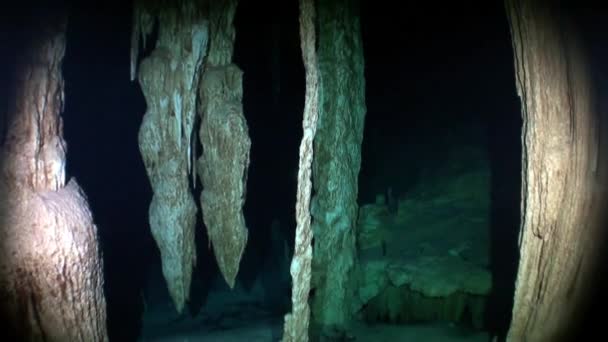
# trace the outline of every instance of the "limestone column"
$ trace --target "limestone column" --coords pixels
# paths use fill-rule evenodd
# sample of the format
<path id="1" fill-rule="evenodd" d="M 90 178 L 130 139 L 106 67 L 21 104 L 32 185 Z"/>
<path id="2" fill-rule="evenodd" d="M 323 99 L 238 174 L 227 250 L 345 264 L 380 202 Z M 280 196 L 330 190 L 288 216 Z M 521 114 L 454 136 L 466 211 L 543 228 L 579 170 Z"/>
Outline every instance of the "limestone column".
<path id="1" fill-rule="evenodd" d="M 198 160 L 198 170 L 203 188 L 200 199 L 203 217 L 219 268 L 229 286 L 233 288 L 248 237 L 243 211 L 246 194 L 247 175 L 251 142 L 248 133 L 248 126 L 243 114 L 242 99 L 242 71 L 232 61 L 235 32 L 233 23 L 237 0 L 217 0 L 209 3 L 210 33 L 209 54 L 199 89 L 199 112 L 201 119 L 199 135 L 203 153 Z"/>
<path id="2" fill-rule="evenodd" d="M 521 100 L 523 121 L 522 189 L 520 245 L 520 262 L 517 276 L 513 316 L 508 336 L 508 341 L 559 341 L 566 338 L 571 329 L 579 323 L 585 297 L 591 284 L 590 278 L 601 239 L 600 207 L 605 199 L 604 159 L 599 153 L 598 120 L 594 105 L 587 61 L 574 27 L 567 20 L 567 14 L 558 12 L 556 6 L 543 1 L 507 0 L 506 5 L 511 31 L 514 54 L 517 91 Z"/>
<path id="3" fill-rule="evenodd" d="M 106 307 L 103 291 L 103 268 L 98 246 L 97 229 L 93 221 L 86 197 L 73 177 L 66 183 L 65 169 L 67 145 L 63 137 L 61 112 L 64 104 L 64 81 L 60 70 L 65 48 L 66 16 L 49 9 L 29 24 L 32 32 L 36 32 L 16 68 L 15 94 L 9 114 L 9 125 L 5 143 L 1 151 L 0 198 L 0 316 L 3 326 L 0 336 L 9 341 L 107 341 L 106 320 Z"/>
<path id="4" fill-rule="evenodd" d="M 315 46 L 316 42 L 315 31 L 315 13 L 314 0 L 300 0 L 300 36 L 306 81 L 305 99 L 303 121 L 303 135 L 299 150 L 299 162 L 296 207 L 296 228 L 294 253 L 290 268 L 290 272 L 292 279 L 292 311 L 285 316 L 283 342 L 306 342 L 309 338 L 308 330 L 310 318 L 310 309 L 308 304 L 310 288 L 312 249 L 311 245 L 313 234 L 311 227 L 310 203 L 312 187 L 311 176 L 313 157 L 313 143 L 315 136 L 318 118 L 319 106 L 319 74 Z"/>
<path id="5" fill-rule="evenodd" d="M 139 146 L 153 191 L 153 196 L 149 211 L 150 227 L 161 254 L 163 272 L 172 299 L 178 312 L 182 312 L 185 303 L 189 296 L 192 272 L 196 261 L 194 233 L 197 209 L 191 190 L 191 177 L 195 177 L 194 161 L 196 101 L 198 85 L 207 48 L 208 24 L 198 0 L 172 2 L 156 1 L 136 1 L 132 42 L 131 79 L 136 75 L 137 54 L 140 38 L 146 38 L 152 31 L 157 20 L 158 37 L 153 51 L 139 65 L 139 81 L 148 106 L 139 132 Z"/>
<path id="6" fill-rule="evenodd" d="M 313 229 L 315 235 L 313 265 L 313 286 L 315 293 L 312 303 L 313 320 L 323 328 L 341 328 L 348 323 L 352 311 L 351 307 L 355 289 L 353 273 L 355 266 L 355 230 L 357 214 L 358 177 L 361 163 L 361 149 L 366 109 L 365 102 L 364 61 L 361 37 L 359 5 L 358 1 L 340 0 L 318 0 L 318 30 L 319 40 L 318 49 L 320 84 L 320 100 L 318 125 L 314 144 L 315 154 L 313 169 L 315 195 L 312 201 Z"/>

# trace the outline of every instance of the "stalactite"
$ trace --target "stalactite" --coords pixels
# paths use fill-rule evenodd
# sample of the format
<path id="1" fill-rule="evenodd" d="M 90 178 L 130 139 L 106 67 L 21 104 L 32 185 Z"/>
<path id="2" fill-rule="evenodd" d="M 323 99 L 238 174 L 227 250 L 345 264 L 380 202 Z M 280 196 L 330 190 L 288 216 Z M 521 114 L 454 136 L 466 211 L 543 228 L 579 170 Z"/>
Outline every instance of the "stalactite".
<path id="1" fill-rule="evenodd" d="M 210 3 L 209 10 L 209 19 L 212 27 L 211 31 L 211 35 L 209 43 L 209 56 L 207 61 L 210 65 L 219 66 L 226 65 L 231 63 L 234 48 L 235 30 L 233 23 L 237 5 L 237 0 L 216 0 Z"/>
<path id="2" fill-rule="evenodd" d="M 240 263 L 248 238 L 248 234 L 242 209 L 245 201 L 251 142 L 248 133 L 248 128 L 242 106 L 242 71 L 232 61 L 235 33 L 233 22 L 237 1 L 233 0 L 222 0 L 211 3 L 209 8 L 210 28 L 209 56 L 199 90 L 201 125 L 199 134 L 203 152 L 199 160 L 198 170 L 203 188 L 201 195 L 201 205 L 203 217 L 218 265 L 226 281 L 231 288 L 234 286 Z"/>
<path id="3" fill-rule="evenodd" d="M 231 64 L 217 67 L 207 66 L 200 88 L 201 111 L 202 115 L 200 133 L 200 140 L 203 147 L 203 153 L 199 160 L 199 173 L 202 185 L 201 202 L 203 217 L 219 268 L 230 287 L 234 286 L 241 258 L 247 242 L 248 234 L 242 209 L 245 201 L 245 194 L 251 142 L 249 138 L 247 124 L 242 111 L 242 73 L 236 65 Z"/>
<path id="4" fill-rule="evenodd" d="M 189 295 L 192 270 L 196 261 L 194 234 L 197 208 L 191 192 L 189 175 L 193 170 L 191 147 L 194 127 L 197 90 L 207 49 L 208 33 L 208 22 L 197 0 L 189 0 L 172 3 L 156 2 L 136 2 L 132 35 L 144 37 L 151 32 L 154 21 L 158 21 L 158 39 L 152 54 L 143 60 L 139 68 L 139 81 L 148 106 L 139 133 L 140 149 L 154 193 L 149 211 L 151 231 L 160 249 L 164 276 L 177 311 L 181 312 Z M 137 57 L 137 46 L 132 46 L 132 73 Z M 140 38 L 133 38 L 134 45 Z"/>
<path id="5" fill-rule="evenodd" d="M 139 56 L 140 40 L 144 49 L 147 47 L 147 38 L 153 31 L 155 18 L 152 14 L 156 8 L 150 5 L 151 1 L 150 0 L 146 6 L 145 0 L 134 0 L 133 9 L 133 19 L 131 36 L 130 57 L 130 80 L 135 81 L 137 77 L 137 64 Z"/>

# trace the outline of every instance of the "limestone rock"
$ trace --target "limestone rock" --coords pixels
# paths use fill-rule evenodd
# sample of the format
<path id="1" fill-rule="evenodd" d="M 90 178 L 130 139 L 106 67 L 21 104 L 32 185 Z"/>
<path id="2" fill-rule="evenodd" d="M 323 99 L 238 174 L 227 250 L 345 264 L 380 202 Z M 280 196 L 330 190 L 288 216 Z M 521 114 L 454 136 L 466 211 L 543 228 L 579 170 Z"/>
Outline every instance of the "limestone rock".
<path id="1" fill-rule="evenodd" d="M 376 259 L 365 263 L 360 270 L 361 278 L 359 285 L 358 295 L 360 302 L 364 304 L 380 293 L 389 283 L 389 279 L 387 270 L 389 261 L 385 259 Z"/>
<path id="2" fill-rule="evenodd" d="M 2 310 L 9 310 L 0 316 L 10 318 L 3 322 L 5 328 L 14 329 L 20 339 L 29 336 L 28 341 L 72 341 L 76 340 L 107 341 L 106 322 L 106 308 L 103 286 L 103 267 L 98 246 L 97 228 L 93 222 L 86 198 L 76 181 L 73 179 L 57 191 L 42 191 L 36 192 L 26 188 L 7 190 L 6 184 L 0 185 L 0 191 L 9 197 L 9 201 L 3 201 L 0 216 L 4 228 L 0 232 L 1 247 L 0 252 L 0 294 L 3 299 Z"/>
<path id="3" fill-rule="evenodd" d="M 9 124 L 6 139 L 0 154 L 0 286 L 2 335 L 7 341 L 107 341 L 106 306 L 103 290 L 103 265 L 98 246 L 97 228 L 94 224 L 86 197 L 74 179 L 66 181 L 65 172 L 67 145 L 64 140 L 61 114 L 64 102 L 64 85 L 60 66 L 65 52 L 66 17 L 62 14 L 54 11 L 41 11 L 43 17 L 34 19 L 38 30 L 16 67 L 15 97 L 8 114 Z"/>
<path id="4" fill-rule="evenodd" d="M 200 140 L 203 147 L 203 153 L 199 160 L 199 173 L 203 187 L 201 198 L 203 217 L 218 265 L 229 286 L 233 287 L 243 252 L 246 245 L 248 234 L 242 210 L 245 200 L 247 174 L 251 142 L 248 133 L 247 124 L 242 111 L 242 73 L 236 65 L 232 64 L 226 66 L 208 66 L 201 82 L 200 95 L 202 120 L 200 131 Z"/>
<path id="5" fill-rule="evenodd" d="M 392 284 L 398 287 L 405 285 L 409 286 L 411 290 L 416 291 L 428 297 L 446 297 L 460 291 L 461 292 L 477 295 L 488 295 L 491 289 L 491 275 L 488 270 L 468 263 L 460 258 L 449 255 L 448 256 L 426 257 L 422 257 L 408 262 L 396 264 L 391 264 L 387 269 L 388 276 Z"/>
<path id="6" fill-rule="evenodd" d="M 298 178 L 296 208 L 296 225 L 294 253 L 290 268 L 290 272 L 292 280 L 292 292 L 291 297 L 292 309 L 284 318 L 283 342 L 307 342 L 309 338 L 310 308 L 308 303 L 311 286 L 312 243 L 313 233 L 311 226 L 310 203 L 312 188 L 312 166 L 314 153 L 313 144 L 316 132 L 319 109 L 319 72 L 317 64 L 315 22 L 316 13 L 314 0 L 300 0 L 300 44 L 305 68 L 306 84 L 305 100 L 303 120 L 303 135 L 299 151 Z"/>
<path id="7" fill-rule="evenodd" d="M 355 293 L 356 244 L 355 234 L 358 206 L 357 202 L 359 173 L 361 162 L 361 148 L 366 110 L 365 99 L 364 62 L 360 23 L 360 5 L 358 1 L 343 1 L 324 0 L 316 2 L 318 7 L 318 59 L 321 91 L 313 168 L 315 195 L 312 200 L 311 209 L 315 239 L 313 263 L 313 285 L 316 294 L 312 300 L 313 319 L 322 327 L 336 326 L 342 329 L 351 321 L 351 308 Z"/>
<path id="8" fill-rule="evenodd" d="M 492 287 L 491 273 L 488 269 L 489 223 L 489 166 L 482 153 L 470 147 L 458 147 L 451 150 L 446 159 L 439 163 L 438 170 L 429 169 L 424 173 L 432 176 L 424 177 L 398 200 L 398 208 L 394 211 L 389 210 L 387 203 L 366 204 L 360 207 L 358 223 L 358 240 L 360 267 L 358 294 L 359 305 L 365 318 L 371 321 L 409 322 L 413 320 L 461 320 L 466 309 L 472 313 L 472 324 L 481 329 L 486 298 Z"/>
<path id="9" fill-rule="evenodd" d="M 573 14 L 557 4 L 540 1 L 505 0 L 513 45 L 517 92 L 521 100 L 523 121 L 522 136 L 522 172 L 521 227 L 519 239 L 520 255 L 511 325 L 507 337 L 507 341 L 574 341 L 588 331 L 573 331 L 572 327 L 591 326 L 586 305 L 597 300 L 595 288 L 591 288 L 597 272 L 605 273 L 604 256 L 606 223 L 605 209 L 603 205 L 606 201 L 606 156 L 601 135 L 605 133 L 604 117 L 597 105 L 595 83 L 585 38 L 581 33 Z"/>
<path id="10" fill-rule="evenodd" d="M 359 210 L 358 222 L 357 239 L 358 248 L 361 250 L 365 250 L 385 244 L 390 238 L 391 231 L 389 221 L 390 220 L 389 216 L 388 207 L 383 203 L 381 204 L 369 204 L 361 206 Z"/>
<path id="11" fill-rule="evenodd" d="M 144 2 L 137 4 L 135 12 L 134 34 L 138 35 L 144 19 L 158 18 L 158 40 L 152 54 L 141 62 L 139 73 L 139 81 L 147 103 L 147 108 L 139 133 L 140 150 L 154 194 L 149 212 L 152 234 L 160 249 L 164 276 L 177 311 L 181 312 L 189 295 L 192 271 L 196 261 L 194 235 L 197 208 L 190 190 L 189 176 L 193 174 L 193 141 L 197 88 L 207 47 L 208 23 L 196 5 L 196 1 L 184 1 L 159 9 L 152 6 L 146 7 Z M 144 25 L 143 37 L 151 27 Z"/>

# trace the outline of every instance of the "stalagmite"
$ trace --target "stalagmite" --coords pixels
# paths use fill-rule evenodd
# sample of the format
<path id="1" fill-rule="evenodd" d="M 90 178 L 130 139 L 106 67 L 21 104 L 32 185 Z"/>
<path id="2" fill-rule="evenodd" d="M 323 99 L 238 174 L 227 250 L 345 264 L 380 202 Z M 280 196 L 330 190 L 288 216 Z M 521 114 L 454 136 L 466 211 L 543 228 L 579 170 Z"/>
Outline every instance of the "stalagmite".
<path id="1" fill-rule="evenodd" d="M 353 275 L 355 266 L 355 230 L 357 215 L 358 178 L 361 161 L 361 149 L 366 109 L 365 102 L 364 62 L 359 20 L 360 16 L 358 1 L 340 0 L 319 0 L 318 5 L 318 30 L 319 42 L 318 51 L 321 94 L 317 132 L 314 143 L 315 155 L 313 166 L 315 196 L 312 201 L 313 228 L 315 236 L 312 282 L 315 293 L 312 303 L 313 322 L 320 325 L 322 330 L 327 328 L 343 330 L 352 315 L 352 302 L 356 286 Z"/>
<path id="2" fill-rule="evenodd" d="M 66 144 L 63 138 L 61 113 L 64 101 L 64 85 L 60 67 L 64 55 L 66 20 L 64 15 L 47 11 L 31 25 L 41 25 L 16 70 L 16 98 L 9 114 L 10 123 L 2 153 L 2 166 L 0 178 L 0 285 L 2 336 L 7 341 L 107 341 L 106 322 L 106 307 L 103 291 L 102 261 L 98 248 L 97 229 L 93 221 L 86 197 L 73 178 L 66 184 L 65 176 Z"/>
<path id="3" fill-rule="evenodd" d="M 582 313 L 585 297 L 592 283 L 590 279 L 601 238 L 600 205 L 605 201 L 603 158 L 599 152 L 599 138 L 597 114 L 593 105 L 592 87 L 586 58 L 573 26 L 567 21 L 568 14 L 556 11 L 557 6 L 540 1 L 506 0 L 506 6 L 509 19 L 514 52 L 517 91 L 521 100 L 524 124 L 522 134 L 523 153 L 522 160 L 522 221 L 519 244 L 521 256 L 517 278 L 512 321 L 508 335 L 508 341 L 552 341 L 569 340 L 568 332 L 580 322 L 577 318 L 587 319 Z"/>
<path id="4" fill-rule="evenodd" d="M 194 232 L 196 220 L 196 205 L 191 191 L 189 178 L 193 168 L 192 141 L 194 127 L 197 90 L 207 47 L 208 23 L 196 0 L 171 3 L 144 1 L 136 2 L 133 28 L 131 64 L 135 68 L 139 36 L 145 37 L 151 33 L 154 21 L 158 20 L 158 39 L 152 54 L 143 60 L 139 68 L 139 81 L 147 103 L 147 108 L 139 133 L 140 150 L 154 193 L 149 211 L 151 230 L 161 252 L 163 273 L 168 285 L 170 294 L 178 312 L 182 312 L 185 303 L 189 296 L 192 270 L 196 262 Z M 132 78 L 136 71 L 132 70 Z"/>
<path id="5" fill-rule="evenodd" d="M 299 151 L 299 162 L 296 209 L 296 231 L 294 253 L 291 264 L 290 271 L 292 279 L 292 311 L 285 316 L 283 342 L 308 342 L 308 330 L 310 318 L 310 309 L 308 303 L 310 289 L 312 248 L 311 244 L 313 233 L 311 228 L 310 201 L 312 188 L 311 175 L 313 156 L 313 143 L 316 131 L 319 108 L 319 72 L 317 68 L 317 58 L 315 48 L 315 9 L 313 0 L 300 0 L 300 39 L 306 78 L 306 86 L 303 125 L 303 135 Z"/>
<path id="6" fill-rule="evenodd" d="M 242 106 L 242 72 L 236 65 L 231 63 L 235 34 L 234 28 L 232 24 L 237 2 L 233 0 L 223 0 L 210 3 L 210 29 L 209 55 L 199 89 L 200 93 L 199 113 L 201 117 L 200 140 L 204 151 L 198 161 L 198 170 L 202 185 L 201 202 L 203 217 L 218 265 L 229 286 L 234 287 L 235 281 L 241 258 L 247 242 L 248 234 L 242 210 L 245 201 L 246 185 L 251 142 L 248 133 L 248 129 Z"/>

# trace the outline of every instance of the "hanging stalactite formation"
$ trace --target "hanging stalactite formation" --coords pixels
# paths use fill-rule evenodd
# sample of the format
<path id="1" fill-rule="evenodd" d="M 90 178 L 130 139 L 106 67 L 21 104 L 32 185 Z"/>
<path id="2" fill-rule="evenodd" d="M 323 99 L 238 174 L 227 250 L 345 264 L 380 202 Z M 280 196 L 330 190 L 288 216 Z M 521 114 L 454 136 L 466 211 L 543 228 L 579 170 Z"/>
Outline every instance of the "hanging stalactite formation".
<path id="1" fill-rule="evenodd" d="M 245 199 L 251 142 L 248 133 L 248 126 L 243 113 L 242 100 L 243 95 L 242 82 L 242 72 L 232 61 L 235 33 L 233 22 L 237 2 L 233 0 L 223 0 L 210 3 L 210 32 L 209 55 L 199 89 L 199 113 L 201 117 L 201 125 L 199 134 L 203 152 L 198 161 L 198 170 L 203 188 L 201 195 L 201 205 L 203 217 L 219 268 L 229 286 L 233 288 L 248 237 L 243 211 Z"/>
<path id="2" fill-rule="evenodd" d="M 207 47 L 208 35 L 208 22 L 197 0 L 173 2 L 136 1 L 134 19 L 131 78 L 134 76 L 140 36 L 145 37 L 151 33 L 155 22 L 158 26 L 158 38 L 151 54 L 142 61 L 139 67 L 139 81 L 148 106 L 139 133 L 139 146 L 154 194 L 149 211 L 150 225 L 153 236 L 160 250 L 163 272 L 172 299 L 178 312 L 182 312 L 189 295 L 193 267 L 196 261 L 195 246 L 196 205 L 191 191 L 190 178 L 194 171 L 193 142 L 197 91 Z"/>

